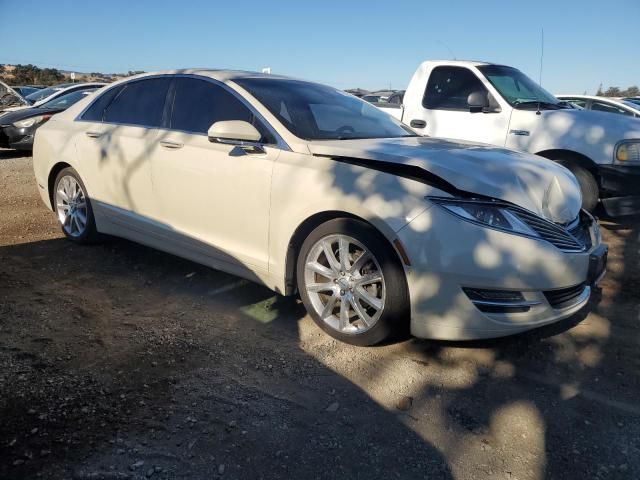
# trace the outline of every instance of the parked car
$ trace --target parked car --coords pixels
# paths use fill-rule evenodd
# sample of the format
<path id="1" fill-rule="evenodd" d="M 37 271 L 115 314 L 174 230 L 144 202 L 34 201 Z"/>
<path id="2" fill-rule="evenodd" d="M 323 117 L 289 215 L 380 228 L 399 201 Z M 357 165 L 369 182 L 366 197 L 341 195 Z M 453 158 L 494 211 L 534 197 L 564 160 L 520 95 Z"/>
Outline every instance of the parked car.
<path id="1" fill-rule="evenodd" d="M 404 90 L 403 90 L 389 92 L 389 91 L 374 93 L 367 95 L 363 96 L 362 99 L 371 103 L 375 105 L 380 104 L 383 106 L 400 107 L 402 103 L 405 92 Z"/>
<path id="2" fill-rule="evenodd" d="M 640 106 L 640 97 L 627 97 L 622 100 L 625 100 L 626 102 L 630 102 L 635 104 L 636 105 Z"/>
<path id="3" fill-rule="evenodd" d="M 68 93 L 90 87 L 104 86 L 106 83 L 96 82 L 85 82 L 83 83 L 67 83 L 41 89 L 25 97 L 26 103 L 18 106 L 13 106 L 8 108 L 0 109 L 0 111 L 9 112 L 31 107 L 37 107 L 65 93 Z M 0 113 L 0 118 L 3 116 Z"/>
<path id="4" fill-rule="evenodd" d="M 380 107 L 424 135 L 481 142 L 537 154 L 562 164 L 571 170 L 580 183 L 584 208 L 592 212 L 600 198 L 610 214 L 637 212 L 640 207 L 640 123 L 638 119 L 572 108 L 546 91 L 520 71 L 512 67 L 481 62 L 463 61 L 428 61 L 421 64 L 413 75 L 404 97 L 402 108 Z"/>
<path id="5" fill-rule="evenodd" d="M 378 90 L 380 91 L 375 91 L 363 96 L 362 95 L 362 99 L 371 103 L 384 103 L 388 102 L 390 98 L 398 92 L 395 90 Z"/>
<path id="6" fill-rule="evenodd" d="M 631 117 L 640 117 L 640 104 L 636 104 L 628 100 L 586 95 L 557 95 L 556 98 L 569 102 L 586 110 L 598 111 L 630 116 Z"/>
<path id="7" fill-rule="evenodd" d="M 593 217 L 581 210 L 580 187 L 566 168 L 543 158 L 494 147 L 423 137 L 370 104 L 331 87 L 281 76 L 213 70 L 185 70 L 136 76 L 113 84 L 56 116 L 37 131 L 34 147 L 34 171 L 43 202 L 56 213 L 65 237 L 81 244 L 96 240 L 99 233 L 117 235 L 261 283 L 281 294 L 291 295 L 298 291 L 313 320 L 332 337 L 357 345 L 372 345 L 410 328 L 414 336 L 455 340 L 504 336 L 561 320 L 587 305 L 593 283 L 604 274 L 606 250 Z"/>
<path id="8" fill-rule="evenodd" d="M 100 86 L 95 85 L 86 87 L 61 94 L 37 107 L 33 107 L 10 112 L 0 117 L 0 147 L 22 150 L 32 150 L 35 131 L 46 122 L 55 114 L 65 110 L 86 96 L 97 90 Z"/>
<path id="9" fill-rule="evenodd" d="M 349 89 L 345 90 L 346 92 L 351 94 L 357 97 L 361 98 L 365 95 L 366 95 L 372 92 L 369 91 L 364 89 L 359 88 L 355 88 L 353 89 Z"/>
<path id="10" fill-rule="evenodd" d="M 13 86 L 12 88 L 17 92 L 23 97 L 25 97 L 29 95 L 42 89 L 44 87 L 28 86 Z"/>

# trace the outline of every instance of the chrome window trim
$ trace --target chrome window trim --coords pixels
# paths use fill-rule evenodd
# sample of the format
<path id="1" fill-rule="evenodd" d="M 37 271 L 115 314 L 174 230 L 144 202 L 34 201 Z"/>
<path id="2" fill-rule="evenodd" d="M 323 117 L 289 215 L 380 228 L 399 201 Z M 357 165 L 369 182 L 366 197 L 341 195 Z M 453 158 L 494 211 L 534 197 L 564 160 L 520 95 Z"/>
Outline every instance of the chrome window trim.
<path id="1" fill-rule="evenodd" d="M 125 126 L 184 133 L 191 135 L 207 136 L 207 133 L 189 131 L 165 127 L 113 122 L 97 122 L 81 119 L 85 112 L 109 89 L 128 84 L 149 79 L 160 78 L 191 78 L 206 81 L 222 88 L 233 95 L 237 99 L 256 117 L 275 138 L 276 143 L 262 144 L 266 147 L 278 148 L 287 151 L 292 151 L 289 146 L 277 131 L 252 104 L 235 90 L 230 87 L 223 82 L 207 76 L 192 74 L 165 74 L 151 75 L 123 82 L 101 90 L 101 95 L 92 100 L 73 120 L 77 122 L 96 123 L 107 125 Z M 171 110 L 174 108 L 172 104 Z"/>

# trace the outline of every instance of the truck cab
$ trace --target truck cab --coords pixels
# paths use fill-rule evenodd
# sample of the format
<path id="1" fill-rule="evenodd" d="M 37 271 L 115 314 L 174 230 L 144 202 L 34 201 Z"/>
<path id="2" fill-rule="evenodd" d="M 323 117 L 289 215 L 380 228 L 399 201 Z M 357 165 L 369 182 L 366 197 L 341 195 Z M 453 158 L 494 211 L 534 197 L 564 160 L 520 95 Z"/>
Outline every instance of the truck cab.
<path id="1" fill-rule="evenodd" d="M 421 64 L 413 75 L 400 108 L 382 108 L 421 134 L 495 145 L 536 154 L 558 162 L 573 172 L 581 186 L 584 209 L 593 210 L 600 199 L 612 214 L 631 213 L 640 203 L 640 150 L 640 119 L 630 118 L 603 113 L 578 109 L 556 98 L 520 71 L 512 67 L 476 61 L 427 61 Z"/>

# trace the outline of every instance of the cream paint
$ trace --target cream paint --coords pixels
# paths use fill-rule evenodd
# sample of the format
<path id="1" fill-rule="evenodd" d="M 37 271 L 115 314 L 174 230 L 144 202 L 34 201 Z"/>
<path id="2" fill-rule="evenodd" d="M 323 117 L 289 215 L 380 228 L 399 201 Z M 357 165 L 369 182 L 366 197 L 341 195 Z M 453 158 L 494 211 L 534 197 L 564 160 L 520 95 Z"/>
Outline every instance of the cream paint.
<path id="1" fill-rule="evenodd" d="M 288 246 L 297 228 L 313 215 L 340 211 L 370 221 L 391 243 L 399 238 L 412 264 L 405 267 L 411 297 L 412 333 L 422 337 L 457 339 L 504 335 L 561 319 L 583 306 L 583 301 L 570 311 L 555 312 L 546 304 L 533 310 L 531 315 L 488 316 L 477 310 L 461 292 L 460 285 L 522 289 L 528 300 L 542 298 L 540 290 L 575 285 L 586 279 L 589 252 L 573 254 L 562 252 L 546 242 L 515 236 L 464 222 L 424 198 L 429 195 L 450 195 L 428 184 L 375 170 L 376 161 L 418 167 L 439 176 L 459 188 L 506 200 L 562 222 L 577 214 L 580 197 L 576 182 L 565 169 L 547 161 L 516 152 L 486 146 L 422 138 L 309 142 L 293 136 L 261 105 L 232 81 L 239 72 L 183 71 L 173 73 L 201 75 L 220 81 L 244 97 L 281 137 L 279 146 L 264 146 L 264 153 L 247 152 L 237 147 L 210 142 L 206 136 L 166 130 L 91 123 L 75 120 L 92 99 L 83 100 L 38 129 L 34 147 L 34 169 L 44 202 L 49 204 L 48 178 L 53 166 L 62 161 L 77 169 L 92 199 L 98 231 L 121 236 L 257 282 L 284 293 Z M 368 159 L 374 168 L 367 168 L 336 160 L 332 156 Z M 163 148 L 162 141 L 180 144 L 180 149 Z M 87 132 L 100 133 L 98 138 L 87 137 Z"/>

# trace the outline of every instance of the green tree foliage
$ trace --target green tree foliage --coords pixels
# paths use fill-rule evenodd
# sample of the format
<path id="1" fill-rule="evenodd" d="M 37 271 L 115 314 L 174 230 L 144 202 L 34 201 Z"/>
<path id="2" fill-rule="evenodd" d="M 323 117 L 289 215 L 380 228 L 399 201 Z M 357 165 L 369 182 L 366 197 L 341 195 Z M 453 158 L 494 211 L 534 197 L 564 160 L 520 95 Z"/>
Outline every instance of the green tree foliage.
<path id="1" fill-rule="evenodd" d="M 10 72 L 5 68 L 0 72 L 0 76 L 5 80 L 9 80 L 11 84 L 15 85 L 34 84 L 51 85 L 59 83 L 65 79 L 64 75 L 59 70 L 52 68 L 46 68 L 42 69 L 32 64 L 26 65 L 15 65 L 14 69 Z"/>
<path id="2" fill-rule="evenodd" d="M 631 97 L 640 96 L 640 89 L 636 86 L 632 86 L 628 88 L 623 90 L 618 87 L 610 87 L 604 92 L 601 84 L 596 94 L 596 95 L 600 96 L 609 97 Z"/>

